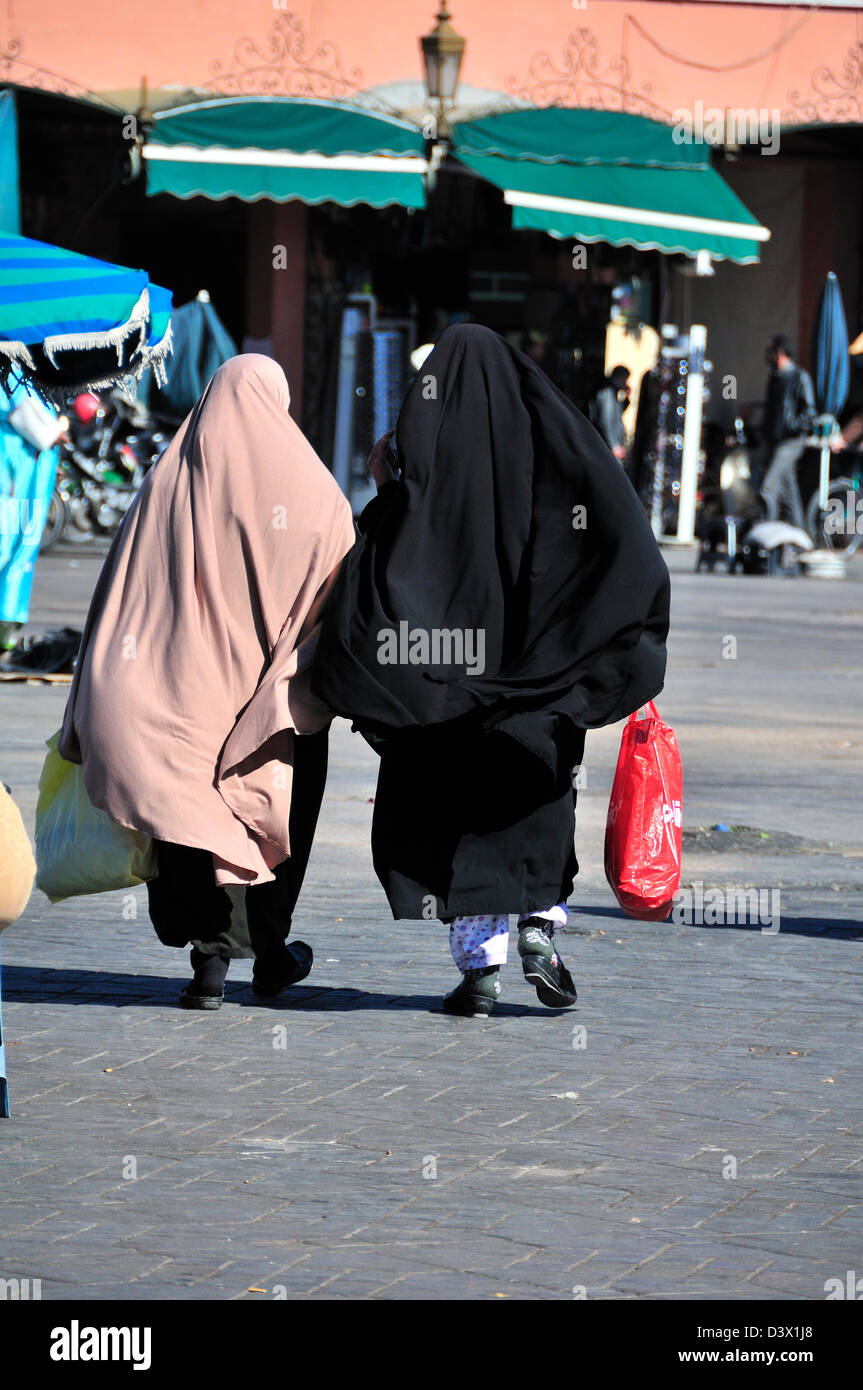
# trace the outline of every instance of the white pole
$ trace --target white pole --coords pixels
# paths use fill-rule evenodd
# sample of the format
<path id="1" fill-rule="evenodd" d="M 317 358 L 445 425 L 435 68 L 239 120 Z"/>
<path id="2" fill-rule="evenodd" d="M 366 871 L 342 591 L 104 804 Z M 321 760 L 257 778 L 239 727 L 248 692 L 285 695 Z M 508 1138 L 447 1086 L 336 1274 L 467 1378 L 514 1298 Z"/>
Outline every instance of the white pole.
<path id="1" fill-rule="evenodd" d="M 704 382 L 704 356 L 706 345 L 706 326 L 693 324 L 690 331 L 685 409 L 684 437 L 682 454 L 677 537 L 678 543 L 693 543 L 695 536 L 695 522 L 698 464 L 701 436 Z"/>
<path id="2" fill-rule="evenodd" d="M 819 487 L 819 508 L 822 512 L 826 512 L 828 503 L 830 466 L 830 449 L 826 439 L 822 442 L 820 454 Z"/>

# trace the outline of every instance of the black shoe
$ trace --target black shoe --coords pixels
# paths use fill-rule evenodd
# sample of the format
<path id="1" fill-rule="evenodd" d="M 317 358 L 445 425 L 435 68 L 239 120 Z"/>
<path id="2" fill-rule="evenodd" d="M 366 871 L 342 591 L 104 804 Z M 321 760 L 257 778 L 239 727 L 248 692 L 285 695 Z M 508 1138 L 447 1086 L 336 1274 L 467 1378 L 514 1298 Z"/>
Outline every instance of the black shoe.
<path id="1" fill-rule="evenodd" d="M 535 988 L 540 1002 L 551 1008 L 569 1007 L 577 1001 L 577 991 L 571 976 L 555 948 L 550 924 L 539 918 L 531 917 L 519 925 L 518 950 L 521 957 L 524 976 Z"/>
<path id="2" fill-rule="evenodd" d="M 184 987 L 179 997 L 180 1008 L 214 1011 L 221 1007 L 224 997 L 223 988 L 228 969 L 229 962 L 218 955 L 206 955 L 193 948 L 191 954 L 191 963 L 194 970 L 194 979 Z"/>
<path id="3" fill-rule="evenodd" d="M 491 1014 L 494 1003 L 500 996 L 499 966 L 493 966 L 465 972 L 459 985 L 443 998 L 442 1005 L 444 1012 L 462 1016 L 487 1016 Z"/>
<path id="4" fill-rule="evenodd" d="M 275 998 L 281 991 L 307 977 L 312 969 L 313 961 L 313 949 L 304 942 L 296 941 L 290 945 L 286 945 L 274 960 L 269 957 L 257 960 L 253 972 L 253 991 L 257 997 Z"/>

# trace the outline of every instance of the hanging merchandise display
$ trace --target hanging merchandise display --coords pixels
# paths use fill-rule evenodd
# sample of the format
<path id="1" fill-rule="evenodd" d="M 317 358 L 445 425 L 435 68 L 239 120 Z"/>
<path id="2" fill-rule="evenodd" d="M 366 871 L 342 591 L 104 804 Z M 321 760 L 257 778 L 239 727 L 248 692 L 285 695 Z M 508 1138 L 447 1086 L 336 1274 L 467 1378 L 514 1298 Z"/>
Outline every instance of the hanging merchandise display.
<path id="1" fill-rule="evenodd" d="M 413 373 L 410 361 L 410 351 L 414 341 L 414 325 L 410 319 L 377 319 L 375 298 L 369 294 L 349 297 L 343 311 L 339 358 L 336 413 L 332 470 L 357 515 L 375 494 L 375 486 L 367 471 L 368 454 L 376 440 L 393 428 Z"/>
<path id="2" fill-rule="evenodd" d="M 712 366 L 704 357 L 706 334 L 702 326 L 695 324 L 689 334 L 680 334 L 674 325 L 663 325 L 658 363 L 642 383 L 633 465 L 633 479 L 646 508 L 655 536 L 689 543 L 693 538 L 697 485 L 705 464 L 701 437 L 703 405 L 709 398 L 708 377 Z"/>

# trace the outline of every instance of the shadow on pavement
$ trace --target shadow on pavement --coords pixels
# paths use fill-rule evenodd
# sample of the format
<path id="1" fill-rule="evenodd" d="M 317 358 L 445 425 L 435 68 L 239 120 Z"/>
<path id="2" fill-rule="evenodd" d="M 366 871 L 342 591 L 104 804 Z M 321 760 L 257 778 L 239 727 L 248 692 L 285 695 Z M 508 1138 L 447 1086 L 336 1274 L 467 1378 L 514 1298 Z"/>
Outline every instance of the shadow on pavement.
<path id="1" fill-rule="evenodd" d="M 58 969 L 4 965 L 2 972 L 3 1001 L 7 1003 L 47 1003 L 67 1005 L 103 1004 L 116 1007 L 165 1006 L 179 1009 L 177 1003 L 178 993 L 188 974 L 172 977 L 91 971 L 65 971 Z M 440 994 L 395 994 L 334 987 L 294 986 L 275 999 L 260 1000 L 252 993 L 251 984 L 245 981 L 226 985 L 225 1002 L 273 1011 L 290 1010 L 349 1012 L 360 1010 L 411 1010 L 443 1014 L 440 1003 L 445 987 L 443 980 Z M 500 1002 L 495 1007 L 493 1018 L 533 1015 L 546 1016 L 572 1012 L 568 1010 Z"/>
<path id="2" fill-rule="evenodd" d="M 761 933 L 762 929 L 758 922 L 735 922 L 713 925 L 705 923 L 689 924 L 677 924 L 670 921 L 662 922 L 642 922 L 624 915 L 619 908 L 598 906 L 577 909 L 570 919 L 570 926 L 564 929 L 564 935 L 575 936 L 585 936 L 592 935 L 589 925 L 590 918 L 612 919 L 620 925 L 630 925 L 716 932 L 731 931 L 747 931 Z M 863 939 L 863 922 L 857 918 L 847 919 L 809 915 L 794 916 L 787 913 L 781 913 L 779 935 L 832 936 L 854 940 Z"/>

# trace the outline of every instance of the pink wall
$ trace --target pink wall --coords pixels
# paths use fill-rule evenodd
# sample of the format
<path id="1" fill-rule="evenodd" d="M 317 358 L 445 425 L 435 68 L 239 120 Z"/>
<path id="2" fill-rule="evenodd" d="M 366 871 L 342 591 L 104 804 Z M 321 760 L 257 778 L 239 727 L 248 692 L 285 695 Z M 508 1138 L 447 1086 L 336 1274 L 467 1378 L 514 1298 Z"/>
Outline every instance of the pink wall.
<path id="1" fill-rule="evenodd" d="M 706 105 L 780 108 L 785 119 L 863 120 L 863 11 L 782 6 L 587 0 L 583 6 L 562 0 L 452 0 L 454 25 L 469 40 L 462 79 L 469 86 L 498 92 L 513 83 L 535 99 L 613 105 L 627 88 L 635 109 L 660 114 L 701 99 Z M 281 72 L 296 76 L 310 63 L 321 76 L 320 95 L 333 95 L 331 80 L 343 76 L 360 87 L 421 79 L 417 37 L 432 28 L 436 0 L 285 0 L 291 12 L 268 0 L 183 0 L 149 0 L 129 7 L 114 0 L 89 0 L 83 7 L 64 0 L 0 0 L 0 45 L 6 52 L 19 43 L 16 60 L 1 75 L 14 82 L 33 82 L 33 64 L 97 91 L 120 93 L 125 104 L 146 73 L 159 106 L 177 98 L 166 85 L 188 86 L 212 81 L 212 63 L 221 63 L 223 73 L 278 62 L 287 32 L 291 54 Z M 554 81 L 538 91 L 537 79 L 574 71 L 574 83 Z M 238 60 L 235 46 L 245 39 L 257 47 Z M 260 90 L 260 77 L 252 77 L 252 90 Z M 589 37 L 569 42 L 583 30 Z"/>

